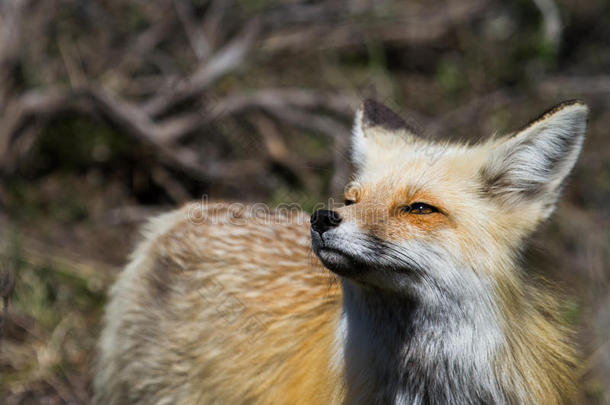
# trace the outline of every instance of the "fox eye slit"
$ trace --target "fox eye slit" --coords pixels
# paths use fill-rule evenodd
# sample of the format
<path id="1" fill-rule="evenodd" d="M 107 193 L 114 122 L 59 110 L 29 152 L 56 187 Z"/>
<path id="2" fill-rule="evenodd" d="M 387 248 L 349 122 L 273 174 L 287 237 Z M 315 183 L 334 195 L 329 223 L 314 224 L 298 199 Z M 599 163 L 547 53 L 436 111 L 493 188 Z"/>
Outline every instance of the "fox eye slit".
<path id="1" fill-rule="evenodd" d="M 354 200 L 346 199 L 344 201 L 344 205 L 347 206 L 355 204 L 355 201 Z"/>
<path id="2" fill-rule="evenodd" d="M 401 212 L 409 214 L 422 215 L 435 213 L 440 211 L 437 208 L 428 204 L 420 202 L 416 202 L 409 205 L 403 206 L 400 208 Z"/>

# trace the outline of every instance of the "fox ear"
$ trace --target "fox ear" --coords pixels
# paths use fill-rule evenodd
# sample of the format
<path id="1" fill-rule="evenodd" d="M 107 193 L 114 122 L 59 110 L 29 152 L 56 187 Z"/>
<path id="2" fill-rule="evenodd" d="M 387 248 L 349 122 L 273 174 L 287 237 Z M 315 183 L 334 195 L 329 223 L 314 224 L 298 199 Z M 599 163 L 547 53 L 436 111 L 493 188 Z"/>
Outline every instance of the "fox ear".
<path id="1" fill-rule="evenodd" d="M 383 104 L 371 99 L 366 99 L 362 104 L 356 113 L 354 125 L 352 133 L 352 161 L 358 167 L 362 167 L 366 159 L 367 150 L 374 138 L 380 133 L 406 132 L 412 134 L 414 133 L 413 129 L 399 115 Z"/>
<path id="2" fill-rule="evenodd" d="M 495 143 L 489 159 L 481 171 L 485 190 L 502 202 L 516 207 L 520 201 L 527 201 L 538 203 L 541 209 L 540 215 L 543 220 L 552 213 L 563 182 L 572 169 L 579 155 L 585 135 L 588 112 L 587 106 L 580 101 L 569 101 L 556 106 L 530 123 L 515 135 Z"/>

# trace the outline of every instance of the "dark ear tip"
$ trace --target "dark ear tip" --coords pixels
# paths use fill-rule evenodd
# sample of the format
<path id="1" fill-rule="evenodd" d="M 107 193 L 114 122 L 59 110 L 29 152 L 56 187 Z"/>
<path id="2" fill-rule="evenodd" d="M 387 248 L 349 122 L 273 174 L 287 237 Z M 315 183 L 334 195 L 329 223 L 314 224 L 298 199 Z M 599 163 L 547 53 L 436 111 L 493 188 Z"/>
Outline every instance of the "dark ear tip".
<path id="1" fill-rule="evenodd" d="M 550 116 L 567 108 L 576 106 L 583 107 L 588 110 L 588 106 L 583 100 L 579 99 L 571 99 L 557 104 L 546 111 L 540 117 L 546 117 Z"/>
<path id="2" fill-rule="evenodd" d="M 376 106 L 380 106 L 385 107 L 383 104 L 372 98 L 365 98 L 363 102 L 361 107 L 363 111 L 369 110 L 373 108 L 376 108 Z"/>
<path id="3" fill-rule="evenodd" d="M 569 106 L 576 105 L 580 105 L 586 107 L 587 107 L 586 103 L 581 99 L 572 99 L 561 102 L 554 107 L 560 109 Z"/>
<path id="4" fill-rule="evenodd" d="M 383 104 L 371 98 L 366 98 L 361 106 L 363 123 L 364 124 L 369 127 L 378 126 L 391 130 L 402 129 L 408 128 L 407 124 L 399 115 Z"/>
<path id="5" fill-rule="evenodd" d="M 533 126 L 538 123 L 545 120 L 550 117 L 566 109 L 573 107 L 580 107 L 584 109 L 586 115 L 588 116 L 588 111 L 589 109 L 587 105 L 583 100 L 577 99 L 571 99 L 557 104 L 544 112 L 521 128 L 518 132 L 522 131 L 528 128 Z"/>

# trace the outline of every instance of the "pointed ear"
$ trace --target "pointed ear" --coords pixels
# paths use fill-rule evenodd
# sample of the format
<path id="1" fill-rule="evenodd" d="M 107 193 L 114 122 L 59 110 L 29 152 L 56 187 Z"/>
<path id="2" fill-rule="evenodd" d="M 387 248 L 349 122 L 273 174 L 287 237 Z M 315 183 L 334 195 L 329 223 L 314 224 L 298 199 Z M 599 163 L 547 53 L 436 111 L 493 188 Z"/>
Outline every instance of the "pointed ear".
<path id="1" fill-rule="evenodd" d="M 388 133 L 405 132 L 413 135 L 416 132 L 399 115 L 383 104 L 371 99 L 366 99 L 362 104 L 356 113 L 354 125 L 352 133 L 352 161 L 356 167 L 362 167 L 366 160 L 367 151 L 376 136 L 381 133 Z"/>
<path id="2" fill-rule="evenodd" d="M 509 207 L 519 207 L 519 203 L 525 202 L 536 203 L 540 208 L 541 219 L 548 217 L 552 212 L 564 181 L 576 162 L 582 146 L 586 129 L 588 110 L 587 105 L 576 100 L 563 103 L 551 109 L 529 124 L 515 135 L 507 139 L 502 139 L 495 143 L 486 164 L 481 171 L 485 190 Z"/>

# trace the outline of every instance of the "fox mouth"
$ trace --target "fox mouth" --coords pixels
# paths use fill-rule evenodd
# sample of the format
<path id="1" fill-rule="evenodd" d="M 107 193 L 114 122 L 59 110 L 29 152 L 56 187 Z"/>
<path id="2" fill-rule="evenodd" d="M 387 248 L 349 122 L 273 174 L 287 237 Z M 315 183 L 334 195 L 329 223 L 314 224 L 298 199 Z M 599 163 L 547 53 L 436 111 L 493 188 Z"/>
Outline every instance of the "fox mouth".
<path id="1" fill-rule="evenodd" d="M 318 257 L 326 268 L 335 273 L 341 276 L 354 276 L 361 273 L 366 270 L 368 266 L 359 258 L 352 254 L 334 246 L 330 246 L 317 232 L 312 231 L 312 247 L 314 252 Z"/>
<path id="2" fill-rule="evenodd" d="M 355 238 L 360 241 L 355 246 L 340 236 L 324 232 L 323 235 L 312 229 L 311 233 L 312 249 L 325 267 L 337 275 L 350 278 L 356 281 L 369 283 L 371 273 L 380 274 L 399 274 L 417 280 L 428 272 L 425 268 L 417 264 L 413 257 L 406 250 L 399 252 L 397 247 L 370 236 Z"/>

